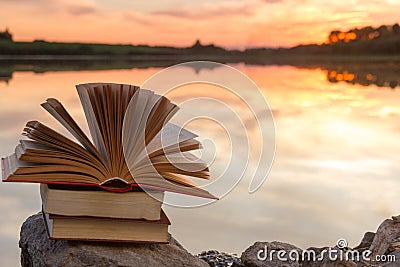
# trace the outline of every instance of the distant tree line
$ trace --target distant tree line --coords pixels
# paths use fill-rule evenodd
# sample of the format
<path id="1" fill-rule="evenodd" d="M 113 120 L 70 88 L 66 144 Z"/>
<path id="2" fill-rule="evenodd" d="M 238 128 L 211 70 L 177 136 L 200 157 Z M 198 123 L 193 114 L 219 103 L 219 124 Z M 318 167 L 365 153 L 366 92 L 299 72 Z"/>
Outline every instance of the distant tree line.
<path id="1" fill-rule="evenodd" d="M 386 26 L 388 25 L 383 25 L 377 28 L 374 28 L 370 26 L 361 28 L 360 29 L 356 28 L 350 30 L 345 32 L 336 30 L 331 32 L 328 37 L 327 43 L 346 43 L 359 40 L 369 40 L 385 38 L 390 38 L 395 37 L 400 35 L 400 26 L 396 23 L 397 24 Z"/>
<path id="2" fill-rule="evenodd" d="M 49 42 L 42 40 L 37 40 L 33 42 L 13 42 L 11 33 L 7 30 L 0 33 L 0 55 L 99 55 L 123 57 L 126 56 L 170 56 L 177 59 L 181 56 L 187 58 L 207 60 L 223 60 L 231 62 L 237 62 L 241 61 L 248 62 L 261 62 L 267 60 L 272 56 L 282 56 L 307 55 L 400 55 L 400 27 L 397 23 L 393 25 L 384 25 L 374 28 L 370 26 L 361 28 L 356 28 L 345 31 L 341 31 L 335 30 L 330 32 L 326 42 L 322 44 L 301 45 L 289 48 L 251 48 L 243 51 L 235 50 L 227 50 L 212 44 L 202 45 L 198 39 L 192 46 L 180 48 L 176 47 L 157 46 L 121 44 L 122 45 L 106 44 L 72 43 Z"/>
<path id="3" fill-rule="evenodd" d="M 212 44 L 202 45 L 198 39 L 192 46 L 183 48 L 162 46 L 137 45 L 125 44 L 104 44 L 82 43 L 72 43 L 50 42 L 43 40 L 36 40 L 32 42 L 13 42 L 11 34 L 7 31 L 0 33 L 0 55 L 88 55 L 111 56 L 140 56 L 144 55 L 157 56 L 195 55 L 219 55 L 229 53 L 224 48 L 218 47 Z"/>
<path id="4" fill-rule="evenodd" d="M 358 29 L 356 28 L 346 31 L 332 31 L 328 36 L 327 41 L 323 44 L 318 44 L 300 45 L 289 48 L 281 48 L 275 49 L 267 48 L 247 49 L 246 53 L 254 55 L 296 55 L 300 54 L 309 55 L 400 55 L 400 27 L 397 23 L 390 26 L 385 25 L 375 28 L 369 26 Z"/>

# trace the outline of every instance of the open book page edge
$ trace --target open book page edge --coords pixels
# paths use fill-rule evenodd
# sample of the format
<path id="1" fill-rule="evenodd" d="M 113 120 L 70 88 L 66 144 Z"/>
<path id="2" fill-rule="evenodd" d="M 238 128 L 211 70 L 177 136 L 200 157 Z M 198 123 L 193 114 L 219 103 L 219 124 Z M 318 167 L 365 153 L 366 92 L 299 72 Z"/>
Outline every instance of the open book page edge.
<path id="1" fill-rule="evenodd" d="M 79 141 L 81 145 L 83 145 L 86 149 L 99 156 L 99 154 L 97 150 L 91 141 L 70 114 L 67 109 L 63 106 L 61 102 L 54 98 L 50 98 L 46 100 L 46 102 L 41 104 L 43 108 L 47 110 L 53 117 Z"/>
<path id="2" fill-rule="evenodd" d="M 96 120 L 96 116 L 94 113 L 93 103 L 91 102 L 88 90 L 91 88 L 85 84 L 80 84 L 75 86 L 76 87 L 85 116 L 89 129 L 91 135 L 96 148 L 108 163 L 108 159 L 107 157 L 105 148 L 104 141 L 101 136 L 100 128 Z"/>

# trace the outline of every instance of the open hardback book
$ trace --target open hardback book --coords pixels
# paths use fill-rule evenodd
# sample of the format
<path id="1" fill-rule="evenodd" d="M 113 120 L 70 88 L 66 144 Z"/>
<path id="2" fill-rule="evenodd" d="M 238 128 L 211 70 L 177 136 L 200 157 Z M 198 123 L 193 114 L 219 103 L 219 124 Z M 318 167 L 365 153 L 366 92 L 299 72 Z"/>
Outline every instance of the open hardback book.
<path id="1" fill-rule="evenodd" d="M 57 184 L 101 187 L 106 190 L 117 192 L 131 191 L 134 186 L 152 190 L 168 191 L 202 197 L 215 198 L 212 194 L 198 187 L 190 178 L 209 179 L 208 166 L 189 151 L 202 148 L 200 142 L 194 139 L 198 136 L 168 121 L 179 109 L 165 97 L 132 85 L 103 83 L 78 84 L 77 89 L 85 114 L 91 135 L 91 140 L 83 131 L 60 102 L 52 97 L 41 105 L 78 141 L 78 143 L 37 121 L 29 121 L 22 132 L 27 138 L 19 142 L 14 154 L 2 159 L 3 182 L 35 182 L 45 184 Z"/>

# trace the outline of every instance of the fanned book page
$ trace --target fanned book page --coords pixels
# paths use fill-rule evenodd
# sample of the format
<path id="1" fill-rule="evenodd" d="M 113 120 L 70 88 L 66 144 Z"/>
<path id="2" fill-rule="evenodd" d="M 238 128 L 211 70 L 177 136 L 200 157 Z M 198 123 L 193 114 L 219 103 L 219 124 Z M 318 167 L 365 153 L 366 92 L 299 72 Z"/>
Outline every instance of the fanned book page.
<path id="1" fill-rule="evenodd" d="M 29 140 L 21 140 L 17 146 L 14 154 L 2 159 L 3 182 L 34 182 L 46 184 L 58 184 L 92 186 L 97 186 L 110 191 L 121 192 L 129 191 L 138 186 L 156 190 L 173 192 L 208 198 L 217 198 L 208 192 L 198 187 L 190 178 L 209 179 L 209 170 L 205 163 L 189 152 L 201 148 L 201 144 L 194 138 L 198 136 L 168 121 L 177 112 L 178 107 L 166 98 L 151 91 L 127 84 L 98 83 L 78 84 L 77 89 L 89 128 L 91 137 L 87 136 L 60 102 L 52 97 L 41 105 L 77 140 L 71 140 L 56 131 L 37 121 L 29 121 L 22 132 Z"/>

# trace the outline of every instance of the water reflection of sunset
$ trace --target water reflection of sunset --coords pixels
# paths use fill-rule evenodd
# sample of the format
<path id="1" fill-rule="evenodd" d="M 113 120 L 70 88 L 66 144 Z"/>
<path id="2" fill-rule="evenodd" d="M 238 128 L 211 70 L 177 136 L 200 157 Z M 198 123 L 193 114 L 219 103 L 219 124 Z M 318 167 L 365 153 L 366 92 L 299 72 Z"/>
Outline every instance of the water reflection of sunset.
<path id="1" fill-rule="evenodd" d="M 398 69 L 396 74 L 392 75 L 388 75 L 384 70 L 359 70 L 353 73 L 345 69 L 337 70 L 327 69 L 327 77 L 328 81 L 334 83 L 343 81 L 349 83 L 354 84 L 358 84 L 364 86 L 375 85 L 379 87 L 386 87 L 394 89 L 400 85 L 400 77 L 395 75 L 398 74 Z M 391 72 L 396 72 L 396 69 L 392 69 Z"/>
<path id="2" fill-rule="evenodd" d="M 398 135 L 400 122 L 399 91 L 381 90 L 374 84 L 367 87 L 345 83 L 331 83 L 326 80 L 327 71 L 319 69 L 299 69 L 292 67 L 235 65 L 254 80 L 268 100 L 274 115 L 276 126 L 277 144 L 276 159 L 270 175 L 260 190 L 251 195 L 247 193 L 249 177 L 245 178 L 233 192 L 215 204 L 197 209 L 183 210 L 166 206 L 167 214 L 174 220 L 170 230 L 178 240 L 193 253 L 209 248 L 209 240 L 214 240 L 213 248 L 225 251 L 240 252 L 256 240 L 278 240 L 290 242 L 302 247 L 334 244 L 338 238 L 347 238 L 351 246 L 356 245 L 365 230 L 374 230 L 381 220 L 399 212 L 398 203 L 399 174 L 398 157 L 400 146 Z M 0 122 L 3 127 L 0 139 L 1 155 L 8 155 L 15 146 L 25 122 L 32 119 L 38 119 L 60 130 L 59 125 L 51 119 L 39 105 L 47 97 L 59 98 L 81 125 L 85 125 L 83 114 L 74 87 L 76 83 L 103 81 L 140 84 L 159 69 L 145 69 L 68 72 L 48 72 L 44 74 L 15 73 L 12 82 L 7 86 L 1 83 L 0 96 Z M 37 211 L 40 206 L 38 194 L 32 185 L 2 184 L 0 188 L 1 194 L 0 209 L 3 214 L 8 214 L 7 218 L 0 219 L 0 241 L 17 243 L 19 224 L 29 215 Z M 197 95 L 220 98 L 247 115 L 241 102 L 212 86 L 197 88 L 185 87 L 169 96 L 181 100 Z M 220 146 L 220 158 L 225 157 L 224 150 L 230 148 L 222 131 L 211 132 L 203 124 L 193 125 L 203 137 L 213 137 L 216 144 Z M 18 251 L 9 248 L 2 250 L 2 257 L 14 257 L 16 262 Z M 219 74 L 217 68 L 213 70 L 201 70 Z M 195 75 L 194 70 L 188 69 L 188 73 Z"/>

